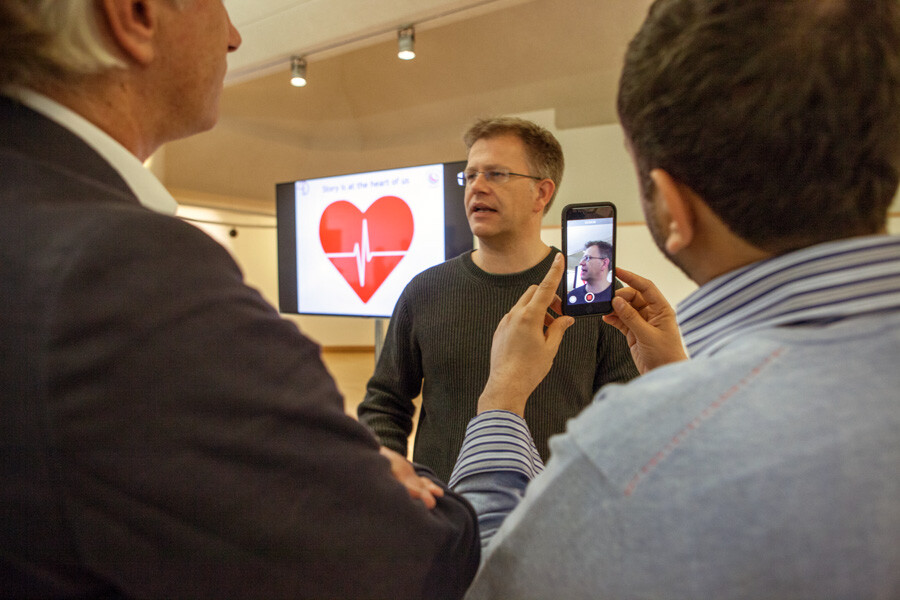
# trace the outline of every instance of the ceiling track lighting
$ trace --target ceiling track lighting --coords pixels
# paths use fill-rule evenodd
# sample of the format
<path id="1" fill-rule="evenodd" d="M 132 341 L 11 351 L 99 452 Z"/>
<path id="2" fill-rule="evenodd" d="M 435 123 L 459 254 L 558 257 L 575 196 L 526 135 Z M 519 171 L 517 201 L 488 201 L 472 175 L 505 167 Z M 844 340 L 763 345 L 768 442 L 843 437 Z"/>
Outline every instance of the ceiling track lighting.
<path id="1" fill-rule="evenodd" d="M 415 33 L 413 24 L 401 28 L 397 31 L 398 47 L 398 58 L 405 60 L 411 60 L 415 58 Z M 291 75 L 290 82 L 293 87 L 303 87 L 307 85 L 307 63 L 306 56 L 295 55 L 291 57 Z"/>
<path id="2" fill-rule="evenodd" d="M 413 26 L 409 26 L 398 30 L 398 58 L 405 60 L 412 60 L 415 56 L 414 44 L 415 42 L 415 32 Z"/>
<path id="3" fill-rule="evenodd" d="M 295 87 L 304 87 L 307 83 L 307 63 L 304 57 L 294 56 L 291 60 L 291 84 Z"/>

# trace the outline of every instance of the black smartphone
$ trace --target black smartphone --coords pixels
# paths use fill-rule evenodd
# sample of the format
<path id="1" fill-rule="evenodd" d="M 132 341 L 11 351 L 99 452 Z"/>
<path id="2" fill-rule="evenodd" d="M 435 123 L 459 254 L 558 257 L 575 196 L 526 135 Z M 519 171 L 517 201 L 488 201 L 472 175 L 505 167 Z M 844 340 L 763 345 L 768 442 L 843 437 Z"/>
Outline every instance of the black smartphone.
<path id="1" fill-rule="evenodd" d="M 566 270 L 564 286 L 565 295 L 562 299 L 563 313 L 574 317 L 607 314 L 613 311 L 611 303 L 614 291 L 616 232 L 616 207 L 609 202 L 566 205 L 563 209 L 561 219 L 563 252 L 566 258 Z"/>

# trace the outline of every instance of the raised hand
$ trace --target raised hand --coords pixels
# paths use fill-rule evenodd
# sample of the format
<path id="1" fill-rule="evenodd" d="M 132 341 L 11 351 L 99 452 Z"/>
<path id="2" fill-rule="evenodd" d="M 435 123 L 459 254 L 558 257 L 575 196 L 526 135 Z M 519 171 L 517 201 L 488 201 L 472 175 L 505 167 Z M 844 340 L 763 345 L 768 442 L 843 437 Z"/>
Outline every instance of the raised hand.
<path id="1" fill-rule="evenodd" d="M 478 403 L 478 412 L 495 409 L 508 410 L 523 416 L 527 399 L 549 371 L 565 330 L 575 322 L 571 316 L 554 316 L 547 311 L 551 307 L 557 314 L 561 312 L 561 304 L 556 292 L 564 270 L 563 254 L 557 254 L 550 269 L 540 284 L 531 286 L 500 322 L 493 337 L 489 378 Z"/>
<path id="2" fill-rule="evenodd" d="M 617 290 L 612 303 L 614 312 L 603 317 L 605 322 L 615 327 L 625 335 L 636 366 L 641 374 L 663 365 L 688 359 L 678 327 L 674 310 L 654 284 L 649 280 L 621 268 L 616 268 L 616 276 L 629 287 Z"/>

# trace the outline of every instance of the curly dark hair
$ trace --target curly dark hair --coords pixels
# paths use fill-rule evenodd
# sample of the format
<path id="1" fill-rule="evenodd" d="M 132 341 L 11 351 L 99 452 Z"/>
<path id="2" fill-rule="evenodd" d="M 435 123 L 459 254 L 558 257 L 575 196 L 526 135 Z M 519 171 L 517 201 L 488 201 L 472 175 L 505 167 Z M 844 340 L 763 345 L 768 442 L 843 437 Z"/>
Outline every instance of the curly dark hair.
<path id="1" fill-rule="evenodd" d="M 832 239 L 884 231 L 887 212 L 897 189 L 900 166 L 900 2 L 892 0 L 656 0 L 640 30 L 627 49 L 618 95 L 618 113 L 637 163 L 642 191 L 648 202 L 652 194 L 651 169 L 662 168 L 695 191 L 735 234 L 760 248 L 776 254 Z"/>

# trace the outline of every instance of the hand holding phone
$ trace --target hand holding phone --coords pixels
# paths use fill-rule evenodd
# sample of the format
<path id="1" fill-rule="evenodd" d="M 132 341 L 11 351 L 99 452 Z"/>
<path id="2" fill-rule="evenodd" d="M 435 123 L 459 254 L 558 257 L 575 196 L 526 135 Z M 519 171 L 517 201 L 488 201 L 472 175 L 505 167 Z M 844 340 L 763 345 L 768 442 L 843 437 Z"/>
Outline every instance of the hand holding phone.
<path id="1" fill-rule="evenodd" d="M 606 202 L 567 205 L 562 212 L 562 234 L 563 252 L 567 259 L 562 313 L 573 316 L 603 315 L 612 312 L 611 301 L 614 293 L 615 261 L 616 211 L 614 204 Z"/>
<path id="2" fill-rule="evenodd" d="M 606 323 L 617 328 L 626 337 L 633 359 L 640 373 L 644 374 L 659 366 L 688 359 L 677 322 L 675 311 L 653 282 L 623 269 L 618 269 L 617 274 L 623 283 L 629 286 L 621 290 L 618 296 L 623 302 L 616 307 L 615 313 L 602 317 Z"/>

